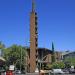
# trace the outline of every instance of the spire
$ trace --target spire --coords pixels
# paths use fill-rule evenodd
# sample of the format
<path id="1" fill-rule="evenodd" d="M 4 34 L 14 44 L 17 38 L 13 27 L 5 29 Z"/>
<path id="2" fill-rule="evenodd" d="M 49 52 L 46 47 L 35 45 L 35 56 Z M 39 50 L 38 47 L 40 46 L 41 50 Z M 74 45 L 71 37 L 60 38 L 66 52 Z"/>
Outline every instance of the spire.
<path id="1" fill-rule="evenodd" d="M 32 0 L 32 12 L 35 12 L 35 4 L 34 0 Z"/>

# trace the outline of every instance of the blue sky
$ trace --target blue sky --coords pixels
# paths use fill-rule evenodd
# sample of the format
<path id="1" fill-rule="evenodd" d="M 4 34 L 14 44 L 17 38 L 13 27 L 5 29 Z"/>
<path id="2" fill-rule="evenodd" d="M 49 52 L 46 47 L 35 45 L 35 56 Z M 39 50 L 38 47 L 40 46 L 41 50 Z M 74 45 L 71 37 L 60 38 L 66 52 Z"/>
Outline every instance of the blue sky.
<path id="1" fill-rule="evenodd" d="M 75 50 L 75 0 L 36 0 L 36 9 L 38 16 L 38 41 L 39 47 L 45 47 L 51 49 L 51 44 L 53 40 L 55 47 L 56 50 Z M 13 44 L 23 45 L 24 47 L 24 45 L 29 46 L 29 38 L 30 40 L 29 36 L 30 22 L 29 23 L 30 19 L 31 5 L 31 0 L 0 0 L 0 39 L 6 46 L 7 47 L 12 45 Z"/>

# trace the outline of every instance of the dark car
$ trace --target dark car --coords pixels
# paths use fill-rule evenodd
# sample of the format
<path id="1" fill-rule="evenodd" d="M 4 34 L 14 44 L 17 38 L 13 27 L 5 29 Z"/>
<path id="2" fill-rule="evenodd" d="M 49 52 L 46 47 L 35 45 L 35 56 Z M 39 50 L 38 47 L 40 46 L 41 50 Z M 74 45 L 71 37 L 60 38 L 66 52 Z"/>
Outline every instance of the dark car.
<path id="1" fill-rule="evenodd" d="M 75 69 L 70 68 L 72 69 L 69 70 L 69 73 L 72 73 L 70 74 L 75 73 Z"/>
<path id="2" fill-rule="evenodd" d="M 69 74 L 69 70 L 65 68 L 64 70 L 63 68 L 63 72 L 66 74 Z"/>
<path id="3" fill-rule="evenodd" d="M 16 70 L 15 73 L 17 74 L 21 74 L 21 71 L 20 70 Z"/>

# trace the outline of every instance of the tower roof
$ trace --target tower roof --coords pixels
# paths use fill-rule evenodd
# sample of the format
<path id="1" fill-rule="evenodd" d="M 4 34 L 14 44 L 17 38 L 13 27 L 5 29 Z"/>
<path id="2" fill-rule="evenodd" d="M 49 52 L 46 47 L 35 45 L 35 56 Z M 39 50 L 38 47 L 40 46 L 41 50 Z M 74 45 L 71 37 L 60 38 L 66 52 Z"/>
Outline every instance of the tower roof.
<path id="1" fill-rule="evenodd" d="M 36 1 L 32 0 L 32 12 L 35 12 L 35 2 Z"/>

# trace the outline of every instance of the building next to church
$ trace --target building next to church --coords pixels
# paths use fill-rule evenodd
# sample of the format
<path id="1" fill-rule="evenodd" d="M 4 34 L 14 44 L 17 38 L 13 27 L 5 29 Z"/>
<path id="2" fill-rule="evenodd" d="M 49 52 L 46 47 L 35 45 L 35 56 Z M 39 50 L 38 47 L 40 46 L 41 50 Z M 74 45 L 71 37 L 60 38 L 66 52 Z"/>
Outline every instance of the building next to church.
<path id="1" fill-rule="evenodd" d="M 31 72 L 31 69 L 30 69 L 30 64 L 33 65 L 33 68 L 35 68 L 33 70 L 34 73 L 35 71 L 38 68 L 38 69 L 43 69 L 44 64 L 46 66 L 47 64 L 51 64 L 52 61 L 51 56 L 53 56 L 51 55 L 52 54 L 52 51 L 46 48 L 38 48 L 38 61 L 37 58 L 34 59 L 37 60 L 37 63 L 36 63 L 36 61 L 35 62 L 33 61 L 36 65 L 34 66 L 33 63 L 31 62 L 31 60 L 30 60 L 30 49 L 27 50 L 28 57 L 27 57 L 27 72 Z M 33 57 L 32 60 L 34 60 Z M 35 57 L 37 57 L 35 56 Z M 38 65 L 37 64 L 38 64 Z"/>
<path id="2" fill-rule="evenodd" d="M 75 58 L 75 51 L 70 51 L 72 52 L 68 51 L 65 51 L 67 52 L 63 52 L 62 55 L 62 60 L 65 60 L 71 58 Z"/>

